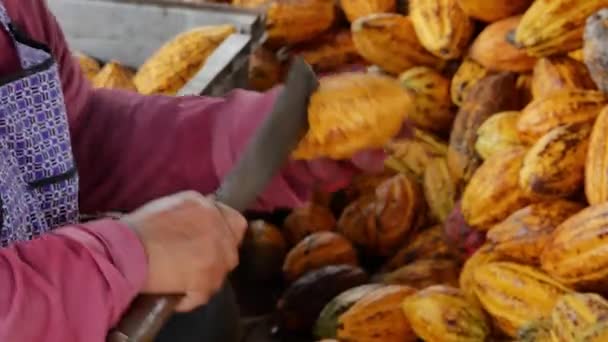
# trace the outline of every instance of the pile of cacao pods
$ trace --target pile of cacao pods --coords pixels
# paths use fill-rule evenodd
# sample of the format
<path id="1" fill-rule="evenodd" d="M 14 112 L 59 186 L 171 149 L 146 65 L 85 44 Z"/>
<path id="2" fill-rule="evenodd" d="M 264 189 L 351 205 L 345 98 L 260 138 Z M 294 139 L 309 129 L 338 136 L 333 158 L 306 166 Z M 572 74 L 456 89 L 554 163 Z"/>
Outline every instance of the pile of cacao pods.
<path id="1" fill-rule="evenodd" d="M 389 155 L 384 175 L 359 175 L 346 190 L 331 194 L 318 193 L 312 201 L 275 225 L 259 220 L 253 221 L 245 244 L 256 260 L 259 272 L 269 276 L 279 274 L 285 285 L 276 303 L 276 321 L 281 330 L 308 334 L 318 341 L 550 341 L 608 341 L 608 258 L 608 51 L 608 4 L 608 0 L 410 0 L 407 8 L 399 8 L 392 0 L 316 0 L 234 1 L 234 5 L 264 8 L 270 40 L 252 56 L 252 78 L 262 90 L 281 82 L 280 54 L 301 54 L 320 72 L 340 72 L 354 63 L 397 79 L 410 95 L 410 131 L 392 140 L 385 149 Z"/>

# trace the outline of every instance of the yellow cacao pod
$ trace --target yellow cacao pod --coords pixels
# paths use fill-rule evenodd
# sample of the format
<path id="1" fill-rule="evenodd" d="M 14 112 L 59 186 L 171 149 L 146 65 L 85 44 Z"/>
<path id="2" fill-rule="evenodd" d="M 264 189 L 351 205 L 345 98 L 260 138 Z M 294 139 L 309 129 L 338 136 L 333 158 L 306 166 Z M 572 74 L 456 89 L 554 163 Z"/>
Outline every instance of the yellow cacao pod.
<path id="1" fill-rule="evenodd" d="M 352 22 L 362 17 L 377 13 L 388 13 L 396 11 L 396 0 L 340 0 L 340 5 L 346 16 L 349 21 Z"/>
<path id="2" fill-rule="evenodd" d="M 583 32 L 586 18 L 596 11 L 608 5 L 608 0 L 556 0 L 554 1 L 534 1 L 525 13 L 514 35 L 514 42 L 527 50 L 529 54 L 543 57 L 576 50 L 583 45 Z"/>
<path id="3" fill-rule="evenodd" d="M 539 320 L 550 314 L 559 296 L 572 291 L 541 271 L 532 267 L 509 262 L 500 261 L 488 263 L 481 266 L 474 272 L 475 292 L 484 308 L 493 318 L 497 326 L 509 336 L 515 337 L 519 329 L 523 327 L 529 320 Z"/>
<path id="4" fill-rule="evenodd" d="M 539 264 L 539 258 L 552 233 L 556 227 L 568 218 L 584 208 L 583 206 L 574 202 L 563 200 L 557 200 L 553 201 L 546 201 L 535 203 L 516 211 L 503 221 L 494 226 L 488 231 L 487 236 L 488 241 L 494 244 L 494 250 L 498 253 L 505 255 L 511 260 L 526 264 Z"/>
<path id="5" fill-rule="evenodd" d="M 608 37 L 608 30 L 606 27 L 606 23 L 608 16 L 608 11 L 604 8 L 588 18 L 584 34 L 583 59 L 589 71 L 594 82 L 601 91 L 608 92 L 608 72 L 606 66 L 608 62 L 608 57 L 605 52 L 607 47 L 606 40 Z"/>
<path id="6" fill-rule="evenodd" d="M 475 173 L 465 188 L 462 198 L 462 212 L 467 223 L 474 228 L 482 230 L 488 230 L 495 224 L 505 219 L 512 213 L 528 204 L 530 199 L 519 186 L 519 171 L 522 166 L 526 149 L 516 148 L 501 155 L 497 155 L 487 159 Z"/>
<path id="7" fill-rule="evenodd" d="M 602 92 L 590 90 L 571 89 L 551 94 L 544 98 L 536 99 L 524 108 L 517 123 L 517 127 L 520 138 L 525 144 L 532 144 L 553 129 L 562 125 L 590 122 L 593 122 L 599 114 L 600 110 L 608 103 L 608 98 Z"/>
<path id="8" fill-rule="evenodd" d="M 533 321 L 528 323 L 519 329 L 517 336 L 516 342 L 556 342 L 552 339 L 551 332 L 551 319 L 544 318 L 538 321 Z"/>
<path id="9" fill-rule="evenodd" d="M 594 123 L 591 133 L 585 166 L 585 192 L 588 203 L 593 205 L 608 202 L 608 155 L 606 147 L 608 128 L 608 108 L 604 108 Z"/>
<path id="10" fill-rule="evenodd" d="M 265 91 L 281 83 L 283 75 L 283 65 L 272 51 L 260 46 L 254 50 L 250 56 L 249 60 L 248 81 L 251 88 L 258 91 Z"/>
<path id="11" fill-rule="evenodd" d="M 477 139 L 475 145 L 475 149 L 480 156 L 485 160 L 494 155 L 502 154 L 511 149 L 521 146 L 517 130 L 517 121 L 521 112 L 515 111 L 507 111 L 492 115 L 481 125 L 477 131 Z"/>
<path id="12" fill-rule="evenodd" d="M 530 148 L 525 157 L 519 176 L 520 187 L 530 196 L 541 198 L 560 198 L 567 197 L 576 193 L 583 183 L 585 162 L 591 128 L 590 124 L 584 123 L 582 124 L 572 124 L 556 127 L 543 136 Z"/>
<path id="13" fill-rule="evenodd" d="M 356 63 L 360 63 L 362 59 L 355 48 L 350 30 L 346 29 L 327 33 L 317 38 L 313 41 L 295 46 L 291 52 L 294 54 L 302 56 L 305 61 L 312 66 L 315 71 L 320 72 L 328 72 L 333 71 L 343 66 Z"/>
<path id="14" fill-rule="evenodd" d="M 492 115 L 501 111 L 511 110 L 517 105 L 516 100 L 518 91 L 516 85 L 517 75 L 510 73 L 499 73 L 501 74 L 490 75 L 479 81 L 469 93 L 467 98 L 457 113 L 451 132 L 447 159 L 450 172 L 454 181 L 458 184 L 467 183 L 481 163 L 482 159 L 475 150 L 478 128 Z"/>
<path id="15" fill-rule="evenodd" d="M 403 310 L 407 319 L 417 336 L 427 342 L 484 342 L 490 333 L 490 327 L 483 311 L 476 303 L 468 301 L 466 297 L 459 289 L 447 286 L 438 285 L 426 288 L 406 298 L 402 305 Z"/>
<path id="16" fill-rule="evenodd" d="M 596 324 L 591 326 L 584 330 L 581 334 L 580 340 L 576 341 L 587 342 L 599 342 L 608 341 L 608 321 L 601 321 Z"/>
<path id="17" fill-rule="evenodd" d="M 380 277 L 383 283 L 388 284 L 395 284 L 408 286 L 414 288 L 421 289 L 438 284 L 457 286 L 458 282 L 460 268 L 458 262 L 453 259 L 418 259 L 411 263 L 401 267 L 391 272 Z"/>
<path id="18" fill-rule="evenodd" d="M 466 14 L 471 17 L 487 22 L 492 22 L 519 14 L 524 12 L 533 0 L 494 0 L 490 1 L 484 0 L 458 0 L 458 3 Z"/>
<path id="19" fill-rule="evenodd" d="M 399 79 L 401 84 L 413 98 L 414 104 L 408 113 L 408 119 L 418 127 L 440 133 L 449 132 L 455 116 L 452 106 L 450 95 L 450 81 L 438 72 L 428 67 L 415 67 L 400 74 Z"/>
<path id="20" fill-rule="evenodd" d="M 286 218 L 283 225 L 283 232 L 288 243 L 292 245 L 295 245 L 309 235 L 321 231 L 330 231 L 336 229 L 336 219 L 331 211 L 326 207 L 313 202 L 309 202 L 303 206 L 294 209 Z"/>
<path id="21" fill-rule="evenodd" d="M 283 272 L 287 281 L 293 282 L 305 273 L 325 266 L 343 264 L 352 265 L 356 266 L 358 264 L 356 251 L 350 242 L 342 236 L 333 232 L 325 231 L 312 234 L 300 242 L 290 250 L 285 259 L 283 266 Z"/>
<path id="22" fill-rule="evenodd" d="M 472 59 L 467 57 L 462 62 L 453 77 L 451 83 L 450 91 L 453 103 L 459 106 L 461 106 L 470 91 L 476 83 L 488 75 L 489 71 L 483 66 Z"/>
<path id="23" fill-rule="evenodd" d="M 569 57 L 559 56 L 543 58 L 538 60 L 534 68 L 532 82 L 532 92 L 535 99 L 543 98 L 560 91 L 571 89 L 595 89 L 595 85 L 592 80 L 586 67 L 583 63 L 577 61 Z"/>
<path id="24" fill-rule="evenodd" d="M 339 326 L 337 336 L 339 341 L 347 341 L 370 342 L 380 341 L 387 342 L 414 342 L 417 338 L 406 318 L 402 310 L 401 305 L 404 299 L 416 292 L 415 289 L 409 288 L 405 286 L 391 285 L 373 291 L 367 294 L 348 310 L 339 318 Z"/>
<path id="25" fill-rule="evenodd" d="M 409 0 L 409 12 L 417 35 L 421 43 L 425 48 L 436 56 L 447 60 L 460 58 L 465 51 L 473 32 L 473 22 L 464 12 L 457 2 L 457 0 Z"/>
<path id="26" fill-rule="evenodd" d="M 100 71 L 95 76 L 92 81 L 93 87 L 97 88 L 118 89 L 137 91 L 137 90 L 133 81 L 133 72 L 120 64 L 118 61 L 110 61 L 102 67 Z"/>
<path id="27" fill-rule="evenodd" d="M 398 74 L 415 66 L 423 66 L 436 67 L 441 65 L 441 60 L 426 50 L 418 40 L 411 18 L 397 14 L 384 13 L 382 14 L 374 14 L 360 18 L 353 22 L 351 26 L 355 46 L 360 55 L 368 61 L 393 74 Z"/>
<path id="28" fill-rule="evenodd" d="M 313 159 L 324 157 L 335 159 L 349 158 L 362 150 L 370 148 L 381 148 L 395 135 L 399 132 L 406 117 L 406 113 L 412 104 L 411 98 L 396 80 L 385 76 L 362 73 L 344 73 L 321 78 L 319 87 L 312 95 L 309 102 L 308 111 L 309 129 L 291 156 L 296 159 Z"/>
<path id="29" fill-rule="evenodd" d="M 486 243 L 476 251 L 467 259 L 462 268 L 459 278 L 459 287 L 468 300 L 477 303 L 479 302 L 475 293 L 475 288 L 474 273 L 480 266 L 490 262 L 502 260 L 503 256 L 495 251 L 493 244 Z"/>
<path id="30" fill-rule="evenodd" d="M 554 339 L 558 342 L 580 341 L 581 333 L 600 322 L 608 320 L 608 302 L 599 295 L 591 293 L 571 293 L 560 297 L 555 306 L 551 314 L 552 324 L 552 332 Z"/>
<path id="31" fill-rule="evenodd" d="M 520 72 L 524 72 L 532 70 L 536 62 L 536 58 L 529 56 L 525 50 L 517 48 L 507 41 L 507 37 L 508 33 L 515 29 L 521 20 L 521 16 L 517 16 L 500 20 L 487 26 L 477 37 L 470 48 L 470 57 L 475 60 L 486 68 L 492 70 Z"/>
<path id="32" fill-rule="evenodd" d="M 88 80 L 92 81 L 97 74 L 101 70 L 101 66 L 99 62 L 93 58 L 81 52 L 75 52 L 74 55 L 83 73 Z"/>
<path id="33" fill-rule="evenodd" d="M 309 40 L 324 32 L 330 28 L 334 22 L 336 17 L 336 10 L 334 0 L 275 0 L 269 3 L 266 14 L 266 29 L 268 44 L 275 46 L 291 45 Z"/>
<path id="34" fill-rule="evenodd" d="M 437 222 L 444 222 L 452 211 L 454 207 L 457 191 L 456 187 L 449 173 L 446 158 L 436 158 L 428 164 L 424 172 L 423 183 L 423 187 L 424 195 L 430 210 L 430 213 Z"/>
<path id="35" fill-rule="evenodd" d="M 396 171 L 411 175 L 417 179 L 422 181 L 425 170 L 434 159 L 447 156 L 447 144 L 432 134 L 423 131 L 423 130 L 414 128 L 411 136 L 394 140 L 387 144 L 386 150 L 390 156 L 385 163 Z"/>
<path id="36" fill-rule="evenodd" d="M 604 290 L 608 280 L 608 251 L 605 244 L 606 234 L 608 227 L 608 202 L 588 207 L 569 218 L 556 228 L 541 255 L 541 264 L 543 269 L 560 282 L 584 290 Z"/>

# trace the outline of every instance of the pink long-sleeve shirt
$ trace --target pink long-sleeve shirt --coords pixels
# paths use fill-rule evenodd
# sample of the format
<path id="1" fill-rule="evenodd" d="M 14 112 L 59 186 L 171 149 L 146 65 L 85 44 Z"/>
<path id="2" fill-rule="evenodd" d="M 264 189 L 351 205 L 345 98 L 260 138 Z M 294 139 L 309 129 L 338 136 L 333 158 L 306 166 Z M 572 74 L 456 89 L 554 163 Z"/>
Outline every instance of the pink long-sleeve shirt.
<path id="1" fill-rule="evenodd" d="M 59 65 L 70 125 L 74 153 L 81 180 L 81 211 L 86 212 L 113 210 L 131 210 L 151 199 L 185 189 L 195 189 L 203 193 L 212 192 L 233 164 L 237 155 L 264 115 L 271 110 L 278 88 L 264 94 L 237 90 L 223 98 L 177 97 L 146 97 L 130 92 L 92 89 L 72 57 L 58 24 L 42 0 L 2 0 L 11 18 L 31 37 L 49 46 Z M 104 220 L 90 223 L 59 228 L 32 241 L 22 242 L 0 250 L 0 341 L 21 342 L 39 341 L 60 342 L 83 341 L 103 341 L 107 332 L 116 322 L 143 285 L 147 273 L 146 255 L 136 235 L 120 222 Z M 314 181 L 332 174 L 336 180 L 346 180 L 351 171 L 337 163 L 319 166 L 314 163 L 290 162 L 258 200 L 258 208 L 291 207 L 298 205 L 308 194 L 308 189 Z M 6 32 L 0 28 L 0 77 L 17 71 L 20 67 L 15 48 Z"/>

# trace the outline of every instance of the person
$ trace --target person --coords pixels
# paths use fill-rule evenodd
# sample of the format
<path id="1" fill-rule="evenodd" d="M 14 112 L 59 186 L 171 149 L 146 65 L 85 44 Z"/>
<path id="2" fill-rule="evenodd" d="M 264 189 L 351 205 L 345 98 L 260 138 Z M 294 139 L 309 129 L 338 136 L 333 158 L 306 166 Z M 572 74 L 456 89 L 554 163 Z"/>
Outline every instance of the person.
<path id="1" fill-rule="evenodd" d="M 0 341 L 104 341 L 107 333 L 118 321 L 138 293 L 186 293 L 178 309 L 187 312 L 206 304 L 220 287 L 223 279 L 238 263 L 238 246 L 246 228 L 246 220 L 235 211 L 202 195 L 211 193 L 234 164 L 257 126 L 270 111 L 280 87 L 263 93 L 235 90 L 221 98 L 145 96 L 126 91 L 95 89 L 88 83 L 68 48 L 60 27 L 43 0 L 0 0 L 0 202 L 1 206 L 0 253 Z M 314 186 L 333 191 L 347 184 L 352 175 L 362 169 L 377 169 L 377 163 L 363 155 L 350 161 L 290 161 L 259 198 L 253 209 L 266 210 L 295 207 L 305 202 Z M 127 214 L 120 220 L 102 219 L 80 224 L 79 214 L 121 210 Z"/>

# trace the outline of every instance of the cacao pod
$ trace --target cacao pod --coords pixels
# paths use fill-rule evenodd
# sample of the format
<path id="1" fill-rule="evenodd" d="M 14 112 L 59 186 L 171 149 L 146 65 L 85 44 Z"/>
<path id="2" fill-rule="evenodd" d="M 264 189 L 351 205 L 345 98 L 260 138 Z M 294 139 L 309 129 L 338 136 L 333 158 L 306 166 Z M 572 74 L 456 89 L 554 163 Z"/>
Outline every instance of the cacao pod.
<path id="1" fill-rule="evenodd" d="M 554 1 L 534 1 L 525 13 L 514 35 L 514 42 L 527 50 L 529 54 L 543 57 L 573 51 L 583 46 L 583 32 L 586 18 L 596 11 L 608 5 L 608 0 L 556 0 Z"/>
<path id="2" fill-rule="evenodd" d="M 413 99 L 414 104 L 407 114 L 409 120 L 418 127 L 440 133 L 448 132 L 451 127 L 455 114 L 453 110 L 449 92 L 450 88 L 450 81 L 433 69 L 426 67 L 415 67 L 402 73 L 399 78 L 401 84 L 410 94 Z"/>
<path id="3" fill-rule="evenodd" d="M 519 329 L 523 327 L 529 320 L 539 320 L 550 314 L 559 296 L 570 292 L 570 290 L 539 270 L 532 267 L 509 262 L 500 261 L 487 263 L 478 267 L 474 272 L 475 293 L 485 309 L 493 318 L 500 329 L 511 337 L 515 337 Z"/>
<path id="4" fill-rule="evenodd" d="M 595 89 L 595 85 L 585 65 L 571 58 L 562 56 L 556 56 L 554 57 L 542 58 L 538 60 L 534 68 L 532 83 L 532 92 L 535 99 L 543 98 L 560 91 L 571 89 L 587 89 L 591 90 Z"/>
<path id="5" fill-rule="evenodd" d="M 471 255 L 465 262 L 462 268 L 459 278 L 459 287 L 468 300 L 472 302 L 479 303 L 475 292 L 474 272 L 481 266 L 490 262 L 503 260 L 503 256 L 495 251 L 493 245 L 486 243 Z"/>
<path id="6" fill-rule="evenodd" d="M 422 181 L 425 169 L 436 158 L 446 157 L 448 148 L 446 143 L 437 137 L 420 129 L 413 128 L 413 134 L 407 137 L 394 140 L 388 143 L 385 150 L 388 152 L 389 156 L 386 161 L 387 166 L 395 170 L 409 175 L 418 180 Z"/>
<path id="7" fill-rule="evenodd" d="M 573 124 L 556 127 L 540 138 L 527 152 L 522 165 L 519 176 L 519 185 L 528 195 L 538 198 L 554 198 L 567 197 L 576 193 L 583 183 L 585 162 L 591 129 L 591 125 L 585 124 Z"/>
<path id="8" fill-rule="evenodd" d="M 349 21 L 352 22 L 362 17 L 377 13 L 386 13 L 395 12 L 397 0 L 340 0 L 340 5 L 346 16 Z"/>
<path id="9" fill-rule="evenodd" d="M 280 328 L 290 331 L 310 331 L 323 308 L 336 296 L 345 291 L 351 288 L 365 284 L 368 280 L 368 277 L 364 271 L 357 267 L 349 265 L 331 265 L 307 273 L 292 284 L 284 293 L 277 305 L 278 320 Z"/>
<path id="10" fill-rule="evenodd" d="M 516 342 L 556 342 L 552 339 L 551 332 L 551 320 L 546 318 L 538 321 L 534 321 L 526 324 L 518 331 L 517 338 Z"/>
<path id="11" fill-rule="evenodd" d="M 556 228 L 541 255 L 541 265 L 544 270 L 559 281 L 567 285 L 586 290 L 604 290 L 608 280 L 608 251 L 605 247 L 606 231 L 608 227 L 608 202 L 588 207 L 569 218 Z"/>
<path id="12" fill-rule="evenodd" d="M 253 51 L 249 59 L 248 82 L 251 88 L 257 91 L 265 91 L 281 83 L 283 77 L 284 69 L 282 64 L 273 52 L 265 48 L 260 46 Z"/>
<path id="13" fill-rule="evenodd" d="M 608 341 L 608 321 L 602 321 L 584 330 L 581 334 L 581 338 L 577 341 L 586 342 L 599 342 Z"/>
<path id="14" fill-rule="evenodd" d="M 581 332 L 586 330 L 600 322 L 608 320 L 608 302 L 599 295 L 590 293 L 572 293 L 560 297 L 557 302 L 551 314 L 552 324 L 552 333 L 557 342 L 580 341 Z"/>
<path id="15" fill-rule="evenodd" d="M 278 46 L 291 45 L 309 40 L 328 30 L 333 24 L 336 18 L 336 10 L 334 0 L 274 0 L 269 3 L 266 13 L 266 32 L 269 46 Z"/>
<path id="16" fill-rule="evenodd" d="M 463 259 L 465 259 L 476 251 L 485 241 L 485 232 L 474 229 L 466 223 L 461 208 L 461 203 L 460 201 L 455 204 L 454 208 L 444 223 L 444 236 L 453 253 Z"/>
<path id="17" fill-rule="evenodd" d="M 391 257 L 381 269 L 380 273 L 386 273 L 391 272 L 405 265 L 413 262 L 418 259 L 438 259 L 450 257 L 451 253 L 448 246 L 445 241 L 443 235 L 443 227 L 440 225 L 436 225 L 420 232 L 414 236 L 414 238 L 405 245 L 392 257 Z"/>
<path id="18" fill-rule="evenodd" d="M 354 305 L 339 318 L 338 340 L 343 341 L 373 342 L 377 341 L 390 342 L 413 342 L 417 339 L 408 322 L 401 308 L 403 300 L 414 293 L 414 289 L 405 286 L 391 285 L 373 291 L 367 294 Z"/>
<path id="19" fill-rule="evenodd" d="M 464 12 L 457 2 L 457 0 L 409 0 L 409 11 L 418 39 L 425 48 L 436 56 L 446 60 L 460 58 L 465 50 L 473 33 L 473 22 Z"/>
<path id="20" fill-rule="evenodd" d="M 363 248 L 368 252 L 375 255 L 386 256 L 394 252 L 405 240 L 415 227 L 417 216 L 422 205 L 421 196 L 421 191 L 416 183 L 405 175 L 397 175 L 382 183 L 377 189 L 374 196 L 363 197 L 349 205 L 343 212 L 338 222 L 338 230 L 347 238 Z"/>
<path id="21" fill-rule="evenodd" d="M 349 158 L 362 150 L 382 147 L 394 136 L 399 132 L 406 117 L 406 113 L 412 104 L 412 99 L 396 80 L 384 76 L 362 73 L 346 73 L 322 78 L 319 87 L 312 95 L 309 102 L 308 114 L 309 129 L 291 156 L 296 159 L 315 159 L 325 157 L 336 159 Z"/>
<path id="22" fill-rule="evenodd" d="M 100 71 L 95 76 L 92 81 L 92 85 L 96 88 L 119 89 L 133 91 L 137 91 L 137 90 L 133 82 L 133 73 L 116 61 L 110 61 L 102 67 Z"/>
<path id="23" fill-rule="evenodd" d="M 444 222 L 452 211 L 454 207 L 457 189 L 450 176 L 446 158 L 436 158 L 428 164 L 424 172 L 423 185 L 424 195 L 432 216 L 438 222 Z"/>
<path id="24" fill-rule="evenodd" d="M 458 0 L 458 3 L 466 14 L 471 17 L 487 22 L 493 22 L 522 13 L 529 7 L 533 0 L 494 0 L 490 1 L 484 0 Z"/>
<path id="25" fill-rule="evenodd" d="M 314 328 L 314 335 L 318 338 L 336 338 L 339 325 L 338 323 L 339 317 L 349 309 L 357 302 L 369 293 L 384 286 L 380 284 L 367 284 L 352 288 L 343 292 L 326 305 L 321 312 Z"/>
<path id="26" fill-rule="evenodd" d="M 481 125 L 477 131 L 477 139 L 475 145 L 475 150 L 484 160 L 490 158 L 491 156 L 503 154 L 512 149 L 521 146 L 517 130 L 517 121 L 521 112 L 513 111 L 507 111 L 492 115 Z"/>
<path id="27" fill-rule="evenodd" d="M 508 217 L 511 213 L 527 205 L 531 201 L 519 186 L 519 173 L 526 151 L 520 147 L 507 152 L 503 155 L 497 155 L 487 159 L 475 173 L 466 187 L 462 199 L 462 212 L 467 223 L 476 229 L 487 230 L 493 225 Z"/>
<path id="28" fill-rule="evenodd" d="M 466 57 L 462 62 L 458 68 L 452 79 L 450 91 L 453 103 L 460 107 L 475 84 L 488 75 L 491 72 L 471 58 Z"/>
<path id="29" fill-rule="evenodd" d="M 97 74 L 101 70 L 101 66 L 99 62 L 95 59 L 81 52 L 75 52 L 74 55 L 85 77 L 91 82 Z"/>
<path id="30" fill-rule="evenodd" d="M 608 37 L 608 30 L 606 27 L 606 23 L 608 16 L 608 10 L 604 9 L 588 17 L 585 29 L 584 36 L 583 59 L 589 71 L 594 82 L 601 91 L 608 92 L 608 56 L 606 56 L 606 40 Z"/>
<path id="31" fill-rule="evenodd" d="M 533 69 L 537 59 L 528 55 L 525 49 L 519 49 L 508 42 L 507 37 L 508 33 L 515 29 L 521 20 L 521 16 L 515 16 L 498 21 L 487 26 L 477 37 L 472 44 L 470 51 L 470 57 L 475 60 L 486 68 L 492 70 L 520 72 L 529 71 Z"/>
<path id="32" fill-rule="evenodd" d="M 303 206 L 295 209 L 287 216 L 284 222 L 283 227 L 284 234 L 289 244 L 294 245 L 301 241 L 307 236 L 313 233 L 321 231 L 330 231 L 335 229 L 336 225 L 336 220 L 331 211 L 326 207 L 310 202 Z"/>
<path id="33" fill-rule="evenodd" d="M 326 231 L 315 233 L 307 237 L 290 250 L 283 265 L 283 272 L 288 282 L 292 282 L 304 274 L 315 269 L 325 266 L 344 264 L 356 266 L 358 262 L 356 252 L 351 243 L 346 239 L 340 235 L 333 232 Z"/>
<path id="34" fill-rule="evenodd" d="M 376 173 L 369 174 L 365 173 L 356 175 L 354 175 L 350 183 L 344 190 L 345 193 L 349 201 L 353 201 L 363 196 L 373 195 L 377 187 L 382 183 L 396 174 L 395 172 L 388 170 L 381 173 L 376 174 Z"/>
<path id="35" fill-rule="evenodd" d="M 426 51 L 417 38 L 411 18 L 397 14 L 374 14 L 360 18 L 352 23 L 351 29 L 355 46 L 360 55 L 369 62 L 378 66 L 389 73 L 397 74 L 416 66 L 438 67 L 442 64 L 439 58 Z"/>
<path id="36" fill-rule="evenodd" d="M 378 278 L 385 284 L 394 284 L 403 285 L 418 289 L 422 289 L 433 285 L 440 284 L 457 286 L 460 268 L 458 262 L 452 259 L 418 259 L 413 262 L 397 269 L 387 274 L 382 275 Z"/>
<path id="37" fill-rule="evenodd" d="M 602 203 L 608 201 L 608 180 L 606 179 L 608 175 L 608 164 L 606 148 L 607 139 L 606 135 L 608 131 L 608 108 L 604 108 L 600 113 L 593 126 L 589 142 L 589 146 L 585 166 L 585 192 L 588 203 L 593 205 Z"/>
<path id="38" fill-rule="evenodd" d="M 238 270 L 239 274 L 253 283 L 263 283 L 267 281 L 274 280 L 281 274 L 281 267 L 287 251 L 287 244 L 280 230 L 276 226 L 261 220 L 255 220 L 250 222 L 244 237 L 240 251 L 239 263 Z"/>
<path id="39" fill-rule="evenodd" d="M 299 55 L 318 72 L 327 72 L 332 71 L 342 66 L 363 62 L 355 48 L 350 30 L 341 30 L 333 32 L 329 32 L 317 38 L 313 41 L 302 44 L 294 47 L 291 53 Z"/>
<path id="40" fill-rule="evenodd" d="M 551 94 L 544 98 L 534 100 L 524 108 L 517 123 L 517 127 L 520 138 L 525 144 L 532 144 L 553 129 L 562 125 L 591 122 L 597 117 L 600 111 L 608 102 L 608 98 L 602 93 L 598 91 L 575 89 L 571 89 Z"/>
<path id="41" fill-rule="evenodd" d="M 456 116 L 450 137 L 447 159 L 451 175 L 456 184 L 460 185 L 469 181 L 475 171 L 480 165 L 482 160 L 475 150 L 475 145 L 477 137 L 477 131 L 486 119 L 497 112 L 509 110 L 518 110 L 515 99 L 517 96 L 516 75 L 511 73 L 502 73 L 488 76 L 476 83 L 458 112 Z"/>
<path id="42" fill-rule="evenodd" d="M 139 92 L 146 95 L 155 94 L 175 95 L 204 65 L 207 59 L 224 40 L 237 30 L 233 25 L 219 25 L 217 26 L 203 26 L 181 33 L 166 43 L 144 62 L 135 75 L 133 81 Z"/>
<path id="43" fill-rule="evenodd" d="M 406 317 L 417 336 L 427 342 L 483 342 L 490 334 L 490 327 L 483 311 L 476 303 L 468 301 L 459 289 L 448 286 L 437 285 L 426 288 L 406 298 L 402 305 Z"/>
<path id="44" fill-rule="evenodd" d="M 558 200 L 554 201 L 545 201 L 532 204 L 515 212 L 503 221 L 491 228 L 488 232 L 487 237 L 489 242 L 494 244 L 494 250 L 498 253 L 505 255 L 511 260 L 527 264 L 538 264 L 540 256 L 552 233 L 556 227 L 568 218 L 584 208 L 583 206 L 574 202 L 563 200 Z"/>

